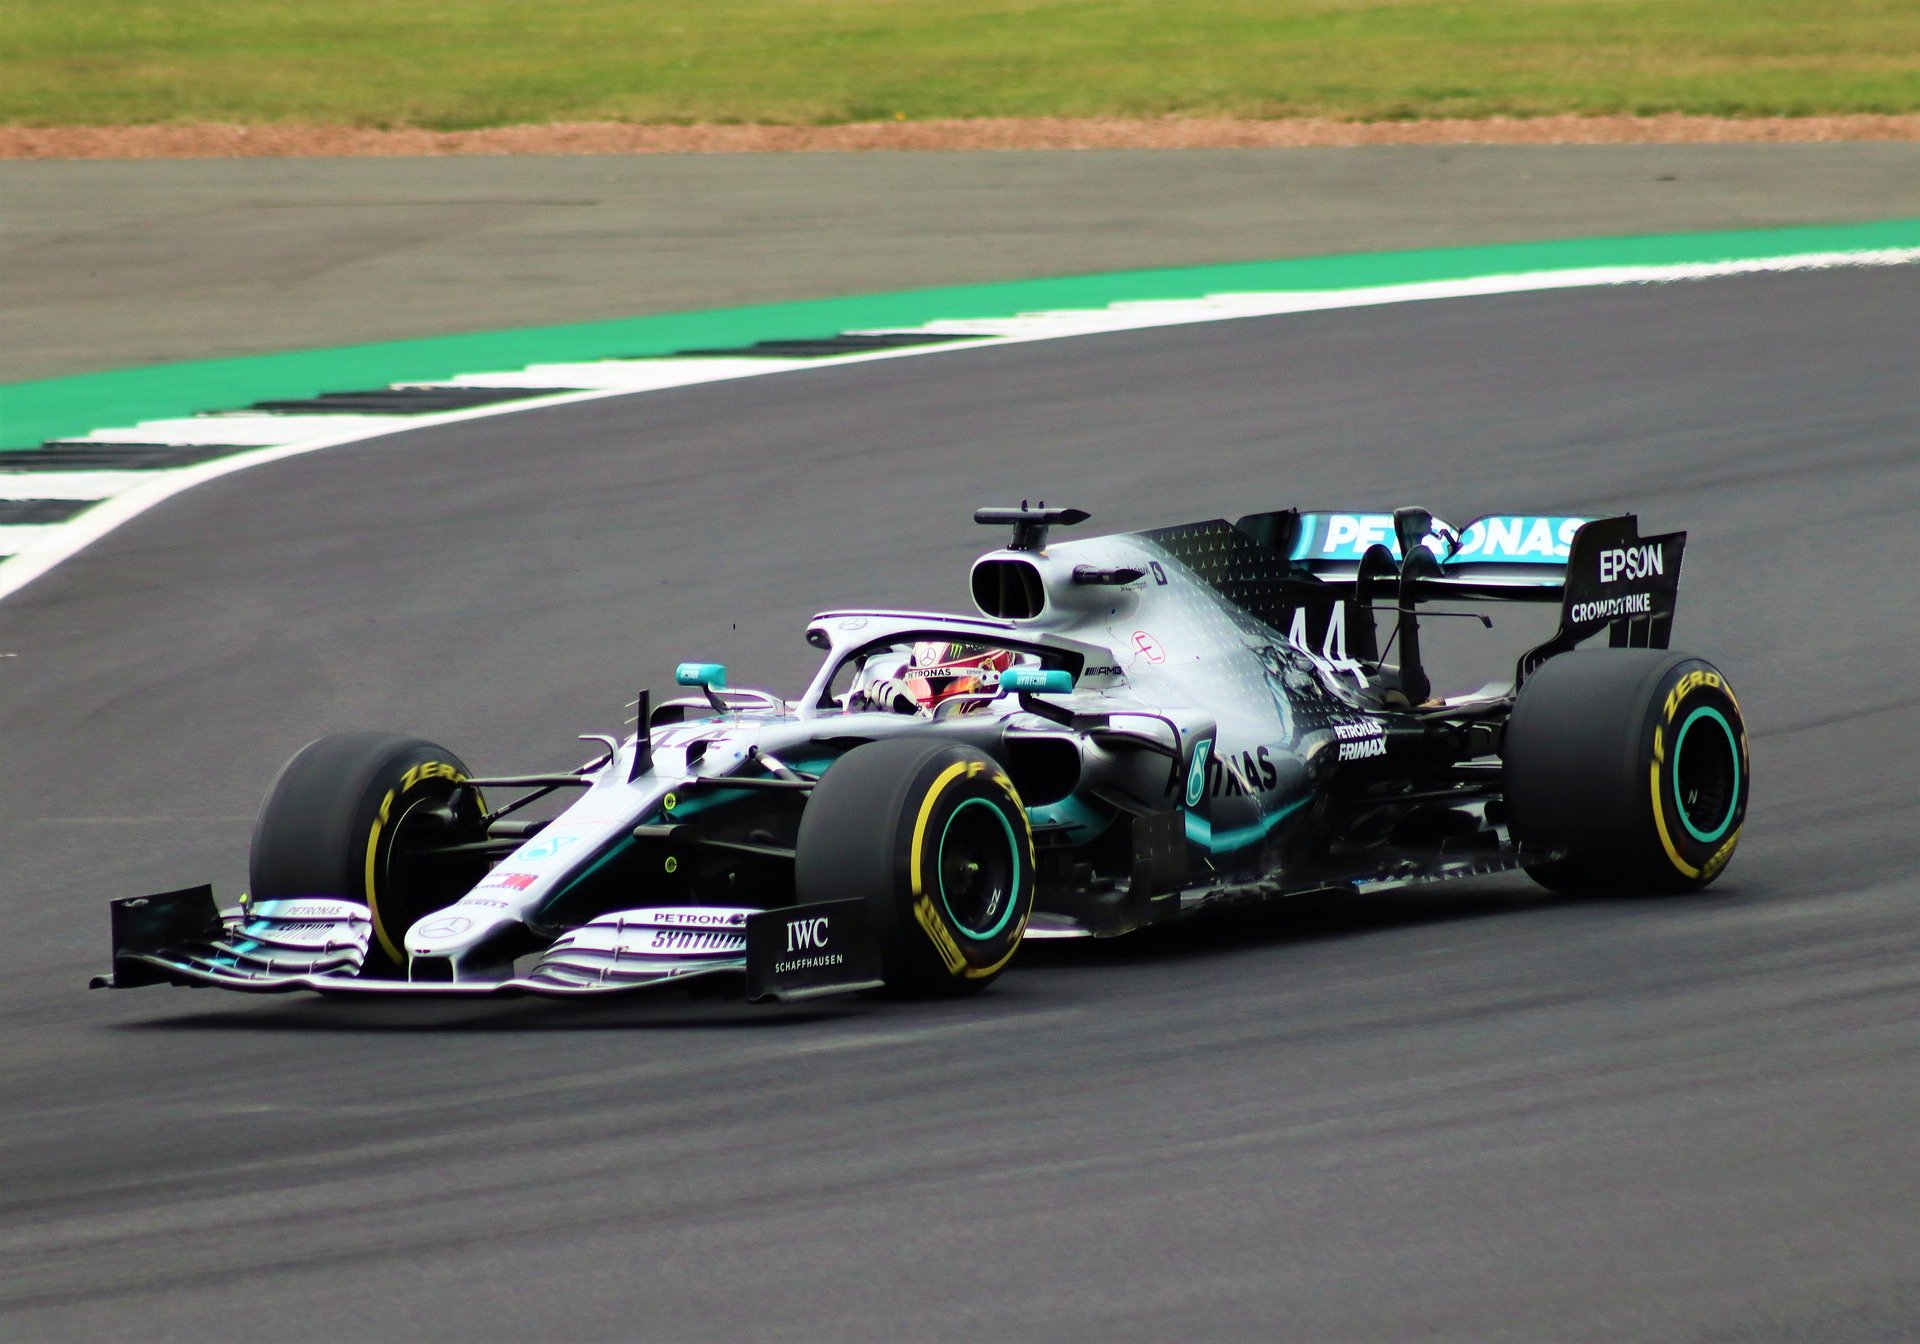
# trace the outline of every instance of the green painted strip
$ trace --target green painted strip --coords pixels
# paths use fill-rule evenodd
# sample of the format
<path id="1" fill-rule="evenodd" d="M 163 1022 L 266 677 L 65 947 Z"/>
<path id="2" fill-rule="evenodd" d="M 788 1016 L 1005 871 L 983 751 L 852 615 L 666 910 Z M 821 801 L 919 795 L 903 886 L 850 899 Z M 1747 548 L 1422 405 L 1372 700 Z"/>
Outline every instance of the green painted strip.
<path id="1" fill-rule="evenodd" d="M 1042 309 L 1098 308 L 1114 302 L 1199 297 L 1218 292 L 1345 289 L 1535 271 L 1622 265 L 1667 265 L 1920 246 L 1920 218 L 1853 225 L 1630 237 L 1307 258 L 1096 274 L 638 317 L 611 321 L 509 330 L 129 369 L 0 386 L 0 445 L 23 446 L 104 427 L 282 399 L 521 367 L 528 364 L 660 355 L 691 347 L 745 345 L 759 340 L 823 338 L 847 329 L 1005 316 Z"/>

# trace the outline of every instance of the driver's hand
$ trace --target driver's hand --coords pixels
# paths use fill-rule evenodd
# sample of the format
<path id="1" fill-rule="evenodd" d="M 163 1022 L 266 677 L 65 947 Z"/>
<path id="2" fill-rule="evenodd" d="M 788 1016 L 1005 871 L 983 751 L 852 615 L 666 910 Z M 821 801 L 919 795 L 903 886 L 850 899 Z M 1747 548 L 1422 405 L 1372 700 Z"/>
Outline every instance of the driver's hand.
<path id="1" fill-rule="evenodd" d="M 890 678 L 878 678 L 866 688 L 867 699 L 873 709 L 902 714 L 919 714 L 920 706 L 901 681 Z"/>

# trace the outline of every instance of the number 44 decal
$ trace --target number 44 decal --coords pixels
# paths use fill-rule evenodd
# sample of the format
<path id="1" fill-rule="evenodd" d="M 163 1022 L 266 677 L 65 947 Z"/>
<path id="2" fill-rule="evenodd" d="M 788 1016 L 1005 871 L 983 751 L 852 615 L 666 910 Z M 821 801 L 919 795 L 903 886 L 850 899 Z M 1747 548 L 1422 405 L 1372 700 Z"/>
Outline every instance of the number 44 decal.
<path id="1" fill-rule="evenodd" d="M 1332 675 L 1351 674 L 1362 689 L 1367 685 L 1367 675 L 1361 664 L 1349 656 L 1345 633 L 1347 606 L 1346 601 L 1336 601 L 1331 610 L 1321 648 L 1316 651 L 1311 645 L 1311 637 L 1307 628 L 1305 608 L 1296 608 L 1288 635 L 1288 643 L 1324 672 Z"/>

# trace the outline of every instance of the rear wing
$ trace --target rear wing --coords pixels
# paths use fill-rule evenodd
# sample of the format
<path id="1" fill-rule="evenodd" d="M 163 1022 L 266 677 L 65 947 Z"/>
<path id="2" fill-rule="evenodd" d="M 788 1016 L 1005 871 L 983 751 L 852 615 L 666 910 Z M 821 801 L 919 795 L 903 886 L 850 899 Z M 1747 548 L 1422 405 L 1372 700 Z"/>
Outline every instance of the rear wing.
<path id="1" fill-rule="evenodd" d="M 1635 514 L 1606 517 L 1506 514 L 1483 516 L 1456 532 L 1418 508 L 1390 512 L 1356 513 L 1281 511 L 1240 518 L 1235 527 L 1286 559 L 1294 577 L 1329 590 L 1329 598 L 1349 602 L 1349 620 L 1365 614 L 1368 631 L 1349 631 L 1369 646 L 1371 604 L 1388 597 L 1404 610 L 1435 599 L 1558 603 L 1561 618 L 1555 636 L 1523 655 L 1517 672 L 1520 681 L 1542 662 L 1606 629 L 1613 647 L 1669 647 L 1686 533 L 1641 537 Z"/>
<path id="2" fill-rule="evenodd" d="M 1420 579 L 1422 593 L 1481 599 L 1548 602 L 1560 599 L 1574 540 L 1591 518 L 1575 516 L 1493 515 L 1477 519 L 1455 534 L 1443 524 L 1435 526 L 1429 515 L 1411 520 L 1424 526 L 1413 544 L 1425 546 L 1440 564 L 1440 573 Z M 1395 514 L 1300 513 L 1285 552 L 1291 562 L 1324 581 L 1336 584 L 1356 582 L 1364 568 L 1385 581 L 1374 586 L 1374 592 L 1398 594 L 1398 578 L 1405 552 Z M 1369 550 L 1384 546 L 1386 554 L 1367 564 Z M 1391 561 L 1391 573 L 1378 572 L 1379 560 Z"/>

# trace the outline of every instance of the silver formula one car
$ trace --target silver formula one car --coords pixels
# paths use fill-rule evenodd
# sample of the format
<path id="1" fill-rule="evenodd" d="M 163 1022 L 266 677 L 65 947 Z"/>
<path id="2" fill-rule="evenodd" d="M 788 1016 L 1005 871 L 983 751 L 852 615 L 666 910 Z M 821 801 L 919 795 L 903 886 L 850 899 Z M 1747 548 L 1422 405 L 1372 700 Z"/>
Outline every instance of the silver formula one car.
<path id="1" fill-rule="evenodd" d="M 568 773 L 479 777 L 443 746 L 364 732 L 325 738 L 299 751 L 271 788 L 253 838 L 248 896 L 223 912 L 207 887 L 113 903 L 113 987 L 174 984 L 349 994 L 583 995 L 682 987 L 782 1001 L 863 989 L 917 995 L 977 991 L 1004 970 L 1024 939 L 1116 936 L 1226 902 L 1332 892 L 1353 894 L 1522 868 L 1553 889 L 1672 892 L 1706 885 L 1725 868 L 1740 835 L 1750 785 L 1745 726 L 1728 681 L 1705 660 L 1668 651 L 1685 534 L 1640 537 L 1635 518 L 1488 516 L 1456 531 L 1420 509 L 1348 514 L 1281 511 L 1049 545 L 1049 533 L 1087 515 L 1026 505 L 975 514 L 1013 537 L 972 567 L 977 616 L 851 609 L 815 616 L 806 634 L 825 661 L 797 698 L 728 687 L 720 665 L 683 663 L 676 679 L 696 693 L 656 705 L 640 694 L 635 732 Z M 1436 696 L 1422 654 L 1422 624 L 1473 603 L 1558 603 L 1558 633 L 1520 657 L 1512 679 L 1466 695 Z M 1574 649 L 1605 630 L 1609 648 Z"/>

